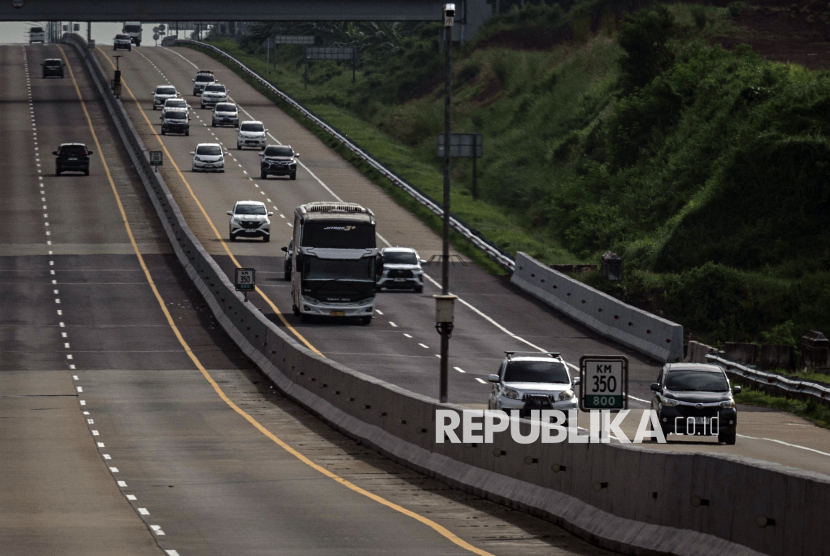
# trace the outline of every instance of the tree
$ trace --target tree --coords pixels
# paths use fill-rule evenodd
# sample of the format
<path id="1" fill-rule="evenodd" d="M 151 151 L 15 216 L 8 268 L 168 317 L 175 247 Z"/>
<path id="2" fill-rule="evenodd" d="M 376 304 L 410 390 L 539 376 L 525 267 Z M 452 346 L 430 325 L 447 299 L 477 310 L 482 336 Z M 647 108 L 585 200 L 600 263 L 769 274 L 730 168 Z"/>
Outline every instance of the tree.
<path id="1" fill-rule="evenodd" d="M 627 94 L 646 85 L 672 65 L 674 57 L 667 44 L 674 34 L 674 16 L 662 5 L 657 5 L 651 8 L 641 10 L 626 19 L 621 26 L 618 42 L 625 52 L 619 61 L 621 72 L 621 82 Z"/>

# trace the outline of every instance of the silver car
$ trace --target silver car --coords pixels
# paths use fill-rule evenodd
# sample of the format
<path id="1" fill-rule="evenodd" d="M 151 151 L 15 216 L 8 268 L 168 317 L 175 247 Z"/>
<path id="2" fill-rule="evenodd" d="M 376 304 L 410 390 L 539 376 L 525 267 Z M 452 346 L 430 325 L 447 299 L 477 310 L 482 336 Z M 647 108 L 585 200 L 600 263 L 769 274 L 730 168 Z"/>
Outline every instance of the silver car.
<path id="1" fill-rule="evenodd" d="M 159 85 L 153 92 L 153 109 L 155 110 L 159 107 L 164 105 L 166 100 L 179 97 L 179 94 L 173 86 L 169 85 Z"/>
<path id="2" fill-rule="evenodd" d="M 384 248 L 381 253 L 383 264 L 383 270 L 376 284 L 376 288 L 379 292 L 382 288 L 393 289 L 409 289 L 419 293 L 423 293 L 423 271 L 421 265 L 427 262 L 422 260 L 415 249 L 403 247 Z"/>
<path id="3" fill-rule="evenodd" d="M 575 385 L 579 382 L 578 378 L 571 379 L 567 365 L 559 353 L 539 353 L 505 352 L 506 356 L 497 374 L 489 375 L 489 381 L 492 385 L 492 390 L 489 396 L 488 405 L 489 409 L 504 410 L 519 410 L 522 417 L 528 417 L 530 409 L 554 409 L 566 412 L 571 409 L 577 409 L 578 403 L 574 390 Z"/>
<path id="4" fill-rule="evenodd" d="M 211 107 L 221 102 L 227 102 L 229 92 L 226 87 L 222 84 L 214 82 L 206 85 L 202 91 L 201 100 L 201 108 L 204 109 L 209 106 Z"/>
<path id="5" fill-rule="evenodd" d="M 113 50 L 124 49 L 131 50 L 132 43 L 129 35 L 123 34 L 118 34 L 114 37 L 113 46 Z"/>
<path id="6" fill-rule="evenodd" d="M 268 212 L 264 203 L 257 201 L 247 200 L 249 201 L 238 201 L 235 205 L 233 211 L 227 211 L 227 215 L 231 216 L 229 224 L 229 237 L 230 241 L 235 241 L 239 237 L 262 237 L 264 242 L 270 242 L 270 221 L 269 216 L 273 215 L 273 212 Z"/>
<path id="7" fill-rule="evenodd" d="M 240 124 L 237 139 L 237 150 L 241 150 L 244 147 L 254 147 L 258 149 L 264 149 L 266 145 L 266 134 L 268 130 L 264 128 L 263 122 L 258 121 L 245 121 Z"/>
<path id="8" fill-rule="evenodd" d="M 212 126 L 214 127 L 228 125 L 235 127 L 239 127 L 239 118 L 238 107 L 232 103 L 219 103 L 215 105 L 212 116 Z"/>

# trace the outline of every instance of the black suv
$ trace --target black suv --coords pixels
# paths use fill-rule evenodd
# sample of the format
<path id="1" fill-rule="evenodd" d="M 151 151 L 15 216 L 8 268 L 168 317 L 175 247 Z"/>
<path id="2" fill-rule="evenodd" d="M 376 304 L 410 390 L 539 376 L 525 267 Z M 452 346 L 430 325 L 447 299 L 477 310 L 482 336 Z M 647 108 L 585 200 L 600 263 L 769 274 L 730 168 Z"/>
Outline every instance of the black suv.
<path id="1" fill-rule="evenodd" d="M 664 435 L 672 434 L 702 436 L 717 436 L 719 443 L 736 444 L 737 412 L 732 393 L 740 393 L 741 386 L 730 387 L 729 381 L 723 369 L 716 365 L 684 363 L 666 364 L 661 371 L 657 382 L 651 384 L 651 390 L 656 392 L 650 406 L 657 413 Z"/>
<path id="2" fill-rule="evenodd" d="M 291 146 L 276 146 L 272 145 L 266 147 L 264 151 L 258 154 L 262 157 L 261 166 L 261 179 L 266 179 L 268 175 L 288 176 L 292 180 L 296 180 L 296 173 L 297 163 L 296 158 L 300 156 L 299 154 L 294 152 Z"/>
<path id="3" fill-rule="evenodd" d="M 86 145 L 81 143 L 67 143 L 60 145 L 59 150 L 52 153 L 56 156 L 56 175 L 60 176 L 63 171 L 73 171 L 82 172 L 88 176 L 89 170 L 90 155 L 94 152 L 87 149 Z"/>
<path id="4" fill-rule="evenodd" d="M 51 77 L 57 77 L 64 78 L 64 68 L 62 60 L 58 59 L 46 59 L 42 64 L 42 78 Z"/>
<path id="5" fill-rule="evenodd" d="M 168 110 L 170 109 L 164 111 L 162 115 L 161 134 L 165 135 L 169 133 L 178 133 L 189 137 L 190 119 L 187 110 Z"/>

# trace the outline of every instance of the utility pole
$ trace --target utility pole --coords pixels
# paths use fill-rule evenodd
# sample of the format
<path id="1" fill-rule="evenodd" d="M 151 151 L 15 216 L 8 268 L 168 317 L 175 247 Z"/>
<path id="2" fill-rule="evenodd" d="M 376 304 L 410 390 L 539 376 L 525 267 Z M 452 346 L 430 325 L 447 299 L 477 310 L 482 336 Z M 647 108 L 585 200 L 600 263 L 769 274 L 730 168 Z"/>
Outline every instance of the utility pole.
<path id="1" fill-rule="evenodd" d="M 443 8 L 445 64 L 445 73 L 444 146 L 443 190 L 443 227 L 442 250 L 442 295 L 435 296 L 436 302 L 436 328 L 441 336 L 440 371 L 440 390 L 439 401 L 445 404 L 448 400 L 448 374 L 449 363 L 448 359 L 449 341 L 454 325 L 454 302 L 455 296 L 449 295 L 449 230 L 450 208 L 450 148 L 451 126 L 451 59 L 452 29 L 454 22 L 455 4 L 445 4 Z"/>

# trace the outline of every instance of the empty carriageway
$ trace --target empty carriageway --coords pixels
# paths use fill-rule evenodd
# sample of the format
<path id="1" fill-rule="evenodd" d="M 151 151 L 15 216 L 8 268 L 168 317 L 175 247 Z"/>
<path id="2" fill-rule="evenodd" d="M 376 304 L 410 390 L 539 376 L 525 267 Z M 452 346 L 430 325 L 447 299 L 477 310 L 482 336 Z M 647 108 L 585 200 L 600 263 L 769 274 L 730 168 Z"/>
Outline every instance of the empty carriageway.
<path id="1" fill-rule="evenodd" d="M 3 204 L 0 231 L 0 456 L 0 534 L 3 555 L 67 555 L 358 554 L 604 554 L 551 525 L 459 493 L 392 464 L 350 442 L 275 393 L 217 326 L 170 249 L 79 59 L 71 47 L 0 46 L 0 101 L 6 109 L 0 127 Z M 70 174 L 54 177 L 52 152 L 60 142 L 85 142 L 94 152 L 88 177 Z M 40 78 L 40 62 L 47 57 L 63 57 L 71 70 L 63 80 Z"/>

